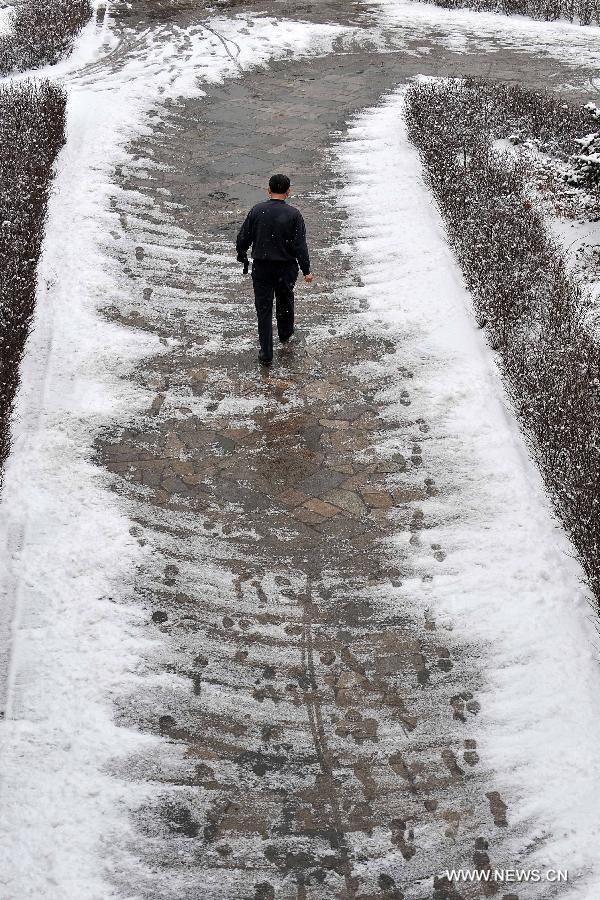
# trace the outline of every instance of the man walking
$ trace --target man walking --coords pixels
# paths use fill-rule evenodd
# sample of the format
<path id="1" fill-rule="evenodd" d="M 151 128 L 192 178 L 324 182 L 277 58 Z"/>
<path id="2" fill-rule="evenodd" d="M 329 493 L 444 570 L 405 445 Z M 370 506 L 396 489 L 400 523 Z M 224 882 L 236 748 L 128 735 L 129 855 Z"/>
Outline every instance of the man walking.
<path id="1" fill-rule="evenodd" d="M 313 279 L 310 269 L 310 261 L 304 220 L 299 211 L 286 203 L 290 193 L 290 178 L 279 173 L 270 178 L 268 192 L 269 200 L 255 205 L 249 213 L 238 235 L 236 245 L 238 261 L 244 263 L 246 273 L 248 264 L 247 252 L 252 244 L 252 275 L 260 345 L 259 360 L 262 365 L 271 366 L 273 354 L 273 331 L 272 324 L 273 300 L 275 296 L 277 329 L 280 342 L 286 344 L 292 339 L 294 332 L 294 288 L 300 268 L 307 283 L 311 283 Z"/>

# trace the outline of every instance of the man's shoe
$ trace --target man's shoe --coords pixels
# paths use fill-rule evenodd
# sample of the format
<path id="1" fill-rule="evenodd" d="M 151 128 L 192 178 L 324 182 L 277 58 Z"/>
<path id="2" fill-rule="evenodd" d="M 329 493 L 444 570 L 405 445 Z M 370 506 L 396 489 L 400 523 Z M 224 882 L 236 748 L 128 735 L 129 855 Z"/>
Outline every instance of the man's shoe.
<path id="1" fill-rule="evenodd" d="M 296 340 L 295 333 L 296 332 L 292 332 L 292 333 L 289 337 L 284 339 L 280 339 L 280 343 L 284 345 L 286 345 L 292 343 Z"/>
<path id="2" fill-rule="evenodd" d="M 258 353 L 258 358 L 259 362 L 262 366 L 269 367 L 272 365 L 272 359 L 265 357 L 262 353 Z"/>

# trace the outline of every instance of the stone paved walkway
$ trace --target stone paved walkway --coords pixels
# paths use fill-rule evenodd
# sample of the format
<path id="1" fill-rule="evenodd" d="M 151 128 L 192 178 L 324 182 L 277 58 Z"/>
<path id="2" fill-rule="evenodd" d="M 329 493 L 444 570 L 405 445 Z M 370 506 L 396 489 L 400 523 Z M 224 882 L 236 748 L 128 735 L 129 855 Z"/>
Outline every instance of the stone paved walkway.
<path id="1" fill-rule="evenodd" d="M 411 417 L 411 372 L 396 364 L 406 414 L 394 421 L 376 398 L 382 385 L 370 366 L 398 348 L 363 331 L 343 287 L 361 279 L 346 246 L 338 245 L 343 220 L 334 200 L 338 179 L 326 153 L 354 112 L 375 104 L 382 94 L 418 71 L 451 70 L 459 61 L 438 46 L 425 61 L 402 53 L 376 54 L 359 48 L 334 58 L 285 61 L 211 89 L 205 99 L 172 104 L 166 121 L 132 151 L 140 158 L 152 157 L 153 169 L 121 173 L 124 188 L 138 193 L 136 202 L 123 200 L 122 221 L 132 243 L 122 265 L 131 279 L 133 304 L 106 311 L 125 325 L 159 332 L 168 350 L 136 375 L 155 395 L 143 424 L 99 443 L 98 456 L 115 477 L 115 488 L 135 502 L 138 539 L 155 547 L 156 568 L 138 575 L 139 592 L 148 606 L 149 632 L 162 640 L 164 674 L 152 694 L 135 695 L 121 712 L 123 721 L 166 737 L 174 755 L 139 761 L 138 776 L 164 784 L 162 800 L 141 810 L 131 846 L 145 866 L 135 889 L 152 898 L 407 898 L 432 896 L 423 883 L 448 866 L 498 860 L 510 817 L 492 774 L 483 770 L 468 725 L 478 713 L 482 663 L 450 639 L 431 614 L 422 617 L 394 602 L 397 587 L 416 572 L 410 555 L 390 557 L 385 540 L 398 527 L 412 533 L 410 544 L 429 554 L 431 572 L 444 563 L 443 549 L 420 538 L 428 502 L 438 491 L 428 467 L 427 440 L 435 423 Z M 257 369 L 251 289 L 231 255 L 231 241 L 248 206 L 259 199 L 266 177 L 273 170 L 290 170 L 313 247 L 315 286 L 298 290 L 299 343 L 277 355 L 271 372 Z M 344 2 L 292 6 L 295 14 L 343 17 Z M 528 79 L 536 84 L 560 66 L 540 60 L 528 67 Z M 376 447 L 392 437 L 407 449 L 383 464 Z M 494 61 L 494 74 L 514 77 L 517 60 L 508 53 Z M 461 72 L 489 69 L 489 60 L 462 56 Z M 435 900 L 459 896 L 439 882 Z"/>

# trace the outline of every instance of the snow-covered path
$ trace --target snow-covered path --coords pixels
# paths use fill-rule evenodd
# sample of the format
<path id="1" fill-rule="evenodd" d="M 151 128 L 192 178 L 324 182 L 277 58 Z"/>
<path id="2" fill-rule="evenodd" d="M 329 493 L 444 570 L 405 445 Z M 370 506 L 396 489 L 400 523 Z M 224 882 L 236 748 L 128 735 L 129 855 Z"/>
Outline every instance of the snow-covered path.
<path id="1" fill-rule="evenodd" d="M 15 442 L 2 499 L 2 588 L 13 637 L 1 755 L 0 897 L 89 898 L 419 898 L 432 896 L 434 877 L 450 866 L 481 864 L 569 868 L 571 885 L 529 884 L 523 898 L 596 897 L 597 767 L 599 672 L 579 574 L 502 398 L 491 360 L 470 323 L 467 298 L 404 133 L 398 84 L 417 71 L 443 66 L 444 40 L 437 46 L 430 29 L 418 54 L 387 6 L 384 19 L 330 26 L 244 15 L 160 23 L 115 37 L 109 23 L 87 29 L 74 58 L 56 70 L 70 90 L 70 140 L 62 156 L 50 216 L 36 323 L 25 365 Z M 315 248 L 316 288 L 299 293 L 300 342 L 266 377 L 255 371 L 252 305 L 230 250 L 237 225 L 271 170 L 291 168 Z M 486 67 L 472 35 L 467 65 Z M 518 46 L 526 52 L 528 23 Z"/>

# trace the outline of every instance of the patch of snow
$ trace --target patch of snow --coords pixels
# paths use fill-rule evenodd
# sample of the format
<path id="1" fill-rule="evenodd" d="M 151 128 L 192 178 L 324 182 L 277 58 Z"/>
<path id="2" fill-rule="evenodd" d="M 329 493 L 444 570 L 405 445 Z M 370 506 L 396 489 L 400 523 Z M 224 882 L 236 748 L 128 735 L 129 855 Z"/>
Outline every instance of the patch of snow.
<path id="1" fill-rule="evenodd" d="M 123 865 L 129 827 L 128 811 L 143 802 L 147 792 L 160 790 L 108 772 L 108 767 L 133 756 L 163 753 L 164 741 L 114 725 L 112 700 L 131 692 L 140 679 L 152 678 L 143 661 L 154 649 L 139 627 L 148 614 L 133 600 L 135 567 L 152 561 L 131 532 L 130 504 L 110 490 L 111 478 L 93 463 L 93 444 L 103 426 L 125 424 L 147 410 L 153 397 L 126 379 L 138 362 L 163 347 L 154 336 L 106 321 L 97 311 L 132 290 L 112 255 L 111 233 L 127 241 L 110 201 L 119 194 L 112 181 L 115 165 L 135 165 L 126 152 L 129 141 L 152 130 L 149 115 L 166 99 L 201 94 L 203 83 L 222 80 L 275 57 L 329 51 L 340 28 L 240 16 L 232 19 L 218 18 L 186 31 L 158 26 L 130 46 L 119 46 L 105 24 L 99 29 L 93 22 L 83 32 L 71 57 L 50 70 L 68 89 L 68 143 L 59 157 L 39 275 L 38 302 L 25 357 L 13 431 L 14 445 L 6 467 L 0 507 L 0 658 L 8 659 L 6 717 L 0 733 L 1 761 L 0 896 L 8 899 L 95 900 L 116 896 L 112 880 Z"/>
<path id="2" fill-rule="evenodd" d="M 495 149 L 504 149 L 513 156 L 519 157 L 527 174 L 527 191 L 530 198 L 544 217 L 546 228 L 550 238 L 562 252 L 572 278 L 583 286 L 590 325 L 597 328 L 600 309 L 600 223 L 598 219 L 598 201 L 593 191 L 582 184 L 574 185 L 570 183 L 573 173 L 572 162 L 565 161 L 545 150 L 540 149 L 539 142 L 529 139 L 517 145 L 503 141 L 495 141 Z"/>
<path id="3" fill-rule="evenodd" d="M 0 35 L 8 33 L 10 30 L 12 17 L 12 13 L 14 8 L 13 6 L 8 4 L 4 6 L 0 6 Z"/>
<path id="4" fill-rule="evenodd" d="M 514 144 L 509 140 L 504 138 L 494 139 L 491 146 L 493 150 L 499 153 L 505 153 L 514 158 L 518 157 L 518 151 Z"/>
<path id="5" fill-rule="evenodd" d="M 600 894 L 599 839 L 600 743 L 600 671 L 591 599 L 573 549 L 554 516 L 539 475 L 512 414 L 491 353 L 474 323 L 470 299 L 445 238 L 443 225 L 425 186 L 418 154 L 407 138 L 401 91 L 384 99 L 381 106 L 358 116 L 335 154 L 348 185 L 338 198 L 348 214 L 347 237 L 354 242 L 355 263 L 365 286 L 348 289 L 352 298 L 363 302 L 365 328 L 397 340 L 397 360 L 385 363 L 390 386 L 384 395 L 403 420 L 407 415 L 398 395 L 406 383 L 393 367 L 412 369 L 411 419 L 429 423 L 431 430 L 422 440 L 427 473 L 434 476 L 441 495 L 423 504 L 426 528 L 421 547 L 412 548 L 406 528 L 394 538 L 392 549 L 431 572 L 429 544 L 438 543 L 446 555 L 432 581 L 410 578 L 397 592 L 399 604 L 421 605 L 464 644 L 475 646 L 487 679 L 479 696 L 483 708 L 477 724 L 464 725 L 464 738 L 476 737 L 483 765 L 493 773 L 492 783 L 508 804 L 509 828 L 491 865 L 569 869 L 569 884 L 561 895 L 587 900 Z M 528 883 L 528 899 L 554 896 L 552 885 Z M 481 831 L 495 848 L 498 834 L 490 823 Z M 431 7 L 433 15 L 444 17 L 444 11 Z"/>
<path id="6" fill-rule="evenodd" d="M 563 251 L 570 272 L 584 287 L 586 294 L 586 300 L 589 304 L 590 324 L 597 328 L 600 311 L 600 222 L 591 220 L 572 220 L 563 216 L 547 215 L 546 222 L 550 235 Z"/>

